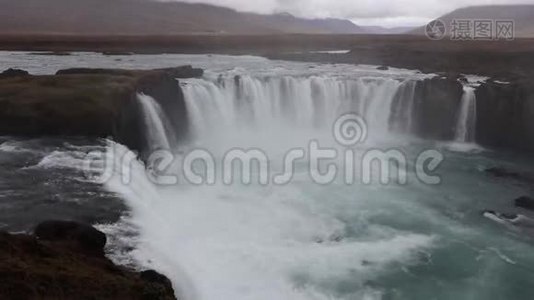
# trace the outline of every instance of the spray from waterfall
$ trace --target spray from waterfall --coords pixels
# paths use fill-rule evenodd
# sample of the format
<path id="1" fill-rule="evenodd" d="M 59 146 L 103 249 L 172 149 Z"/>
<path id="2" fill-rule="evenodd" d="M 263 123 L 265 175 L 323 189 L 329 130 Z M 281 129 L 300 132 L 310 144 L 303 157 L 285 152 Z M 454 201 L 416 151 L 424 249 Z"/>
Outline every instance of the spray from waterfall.
<path id="1" fill-rule="evenodd" d="M 460 109 L 457 120 L 455 140 L 462 143 L 470 143 L 475 141 L 476 119 L 476 99 L 475 88 L 471 86 L 464 86 L 464 92 L 461 101 Z"/>

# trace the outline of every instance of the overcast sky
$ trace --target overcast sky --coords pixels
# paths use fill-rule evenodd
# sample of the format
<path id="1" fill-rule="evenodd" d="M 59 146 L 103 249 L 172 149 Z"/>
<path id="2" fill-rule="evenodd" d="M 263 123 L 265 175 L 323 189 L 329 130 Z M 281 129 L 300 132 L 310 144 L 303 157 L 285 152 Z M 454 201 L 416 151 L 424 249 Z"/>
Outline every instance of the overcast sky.
<path id="1" fill-rule="evenodd" d="M 534 0 L 463 0 L 182 0 L 180 1 L 209 3 L 221 6 L 227 6 L 242 11 L 247 11 L 261 13 L 288 12 L 294 15 L 308 18 L 315 17 L 324 18 L 324 17 L 347 18 L 360 25 L 380 25 L 388 27 L 410 25 L 422 25 L 433 19 L 458 8 L 471 5 L 504 4 L 534 4 Z"/>

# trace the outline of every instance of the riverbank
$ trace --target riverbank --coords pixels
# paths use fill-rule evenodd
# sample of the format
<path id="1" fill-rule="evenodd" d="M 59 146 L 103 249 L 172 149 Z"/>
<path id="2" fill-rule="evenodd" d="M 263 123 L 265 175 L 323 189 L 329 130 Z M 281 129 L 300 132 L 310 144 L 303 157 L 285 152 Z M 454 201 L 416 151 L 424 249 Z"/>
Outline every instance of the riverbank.
<path id="1" fill-rule="evenodd" d="M 0 299 L 106 299 L 171 300 L 175 298 L 171 282 L 164 276 L 152 270 L 137 272 L 121 266 L 117 266 L 104 256 L 104 248 L 106 244 L 106 235 L 91 226 L 73 222 L 55 221 L 50 221 L 39 224 L 36 228 L 34 235 L 16 235 L 0 232 L 0 273 L 2 277 L 0 284 Z"/>
<path id="2" fill-rule="evenodd" d="M 7 35 L 0 36 L 0 50 L 13 51 L 46 51 L 60 55 L 67 55 L 71 51 L 83 51 L 102 52 L 108 55 L 173 53 L 180 54 L 203 54 L 210 53 L 238 55 L 258 55 L 276 59 L 330 63 L 371 64 L 422 70 L 426 72 L 445 72 L 477 74 L 504 79 L 514 78 L 531 75 L 534 68 L 530 55 L 534 49 L 534 39 L 517 39 L 513 41 L 452 41 L 445 39 L 441 41 L 433 41 L 423 36 L 396 35 L 267 35 L 253 36 L 231 35 L 135 36 L 101 36 Z M 348 53 L 319 53 L 317 52 L 346 50 Z"/>
<path id="3" fill-rule="evenodd" d="M 156 98 L 160 105 L 173 114 L 172 124 L 175 129 L 176 139 L 183 139 L 187 132 L 188 120 L 182 92 L 176 78 L 202 77 L 202 70 L 186 66 L 184 67 L 150 70 L 90 69 L 68 69 L 58 71 L 56 75 L 33 76 L 22 70 L 8 70 L 0 74 L 0 135 L 7 135 L 33 137 L 52 136 L 81 136 L 89 138 L 111 138 L 141 153 L 147 149 L 147 142 L 144 138 L 144 126 L 137 98 L 137 94 L 146 94 Z"/>

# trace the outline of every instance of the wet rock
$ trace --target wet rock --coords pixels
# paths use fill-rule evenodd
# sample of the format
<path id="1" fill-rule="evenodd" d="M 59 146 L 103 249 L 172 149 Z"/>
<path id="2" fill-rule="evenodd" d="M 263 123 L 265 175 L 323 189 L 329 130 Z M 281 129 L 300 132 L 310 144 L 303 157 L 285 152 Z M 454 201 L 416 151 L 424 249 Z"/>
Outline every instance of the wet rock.
<path id="1" fill-rule="evenodd" d="M 90 253 L 103 254 L 107 240 L 106 235 L 93 227 L 89 225 L 68 221 L 47 221 L 40 224 L 36 227 L 34 232 L 35 236 L 41 240 L 48 241 L 53 241 L 74 242 L 78 244 L 82 250 Z"/>
<path id="2" fill-rule="evenodd" d="M 10 78 L 24 76 L 28 76 L 29 74 L 30 73 L 24 70 L 10 68 L 0 73 L 0 79 L 6 78 Z"/>
<path id="3" fill-rule="evenodd" d="M 493 167 L 485 170 L 483 171 L 487 174 L 497 178 L 514 180 L 529 184 L 534 182 L 534 174 L 528 173 L 524 173 L 507 169 L 503 167 Z"/>
<path id="4" fill-rule="evenodd" d="M 103 255 L 99 256 L 90 255 L 71 246 L 68 241 L 60 240 L 45 240 L 27 235 L 13 235 L 0 231 L 0 273 L 2 277 L 0 284 L 0 299 L 93 299 L 110 300 L 114 299 L 135 300 L 169 300 L 176 299 L 169 281 L 164 280 L 162 276 L 146 276 L 126 268 L 115 265 Z M 55 232 L 50 233 L 48 228 L 44 234 L 56 236 Z M 60 232 L 71 230 L 63 228 Z"/>
<path id="5" fill-rule="evenodd" d="M 477 105 L 477 126 L 476 130 L 477 142 L 485 146 L 500 148 L 505 148 L 523 151 L 529 151 L 534 150 L 534 89 L 530 79 L 525 79 L 516 81 L 505 85 L 492 82 L 486 82 L 476 89 Z"/>
<path id="6" fill-rule="evenodd" d="M 515 206 L 521 208 L 529 210 L 534 211 L 534 198 L 526 196 L 524 196 L 514 200 Z"/>
<path id="7" fill-rule="evenodd" d="M 454 77 L 449 77 L 443 78 L 439 77 L 435 77 L 418 82 L 415 89 L 414 102 L 414 113 L 413 111 L 414 120 L 413 129 L 418 136 L 429 139 L 444 140 L 452 140 L 455 135 L 455 130 L 457 121 L 457 117 L 463 92 L 463 85 Z"/>
<path id="8" fill-rule="evenodd" d="M 153 270 L 148 270 L 141 272 L 140 277 L 142 280 L 146 282 L 151 284 L 155 284 L 164 288 L 166 294 L 174 294 L 174 290 L 171 281 L 165 276 Z"/>
<path id="9" fill-rule="evenodd" d="M 485 170 L 486 173 L 495 177 L 500 178 L 504 178 L 519 179 L 522 177 L 519 173 L 508 170 L 502 167 L 492 167 L 494 168 L 489 168 Z"/>

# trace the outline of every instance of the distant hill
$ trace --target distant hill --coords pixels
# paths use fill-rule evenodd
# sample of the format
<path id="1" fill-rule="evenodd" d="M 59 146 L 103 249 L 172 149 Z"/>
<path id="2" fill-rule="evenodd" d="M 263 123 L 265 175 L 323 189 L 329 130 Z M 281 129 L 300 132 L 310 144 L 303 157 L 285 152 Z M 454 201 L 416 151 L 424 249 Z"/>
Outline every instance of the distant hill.
<path id="1" fill-rule="evenodd" d="M 474 6 L 462 8 L 456 10 L 439 18 L 441 20 L 447 25 L 449 31 L 451 22 L 455 19 L 469 19 L 482 20 L 486 19 L 497 20 L 514 20 L 515 24 L 515 37 L 534 37 L 534 5 L 491 5 L 489 6 Z M 424 27 L 411 31 L 412 34 L 424 34 Z"/>
<path id="2" fill-rule="evenodd" d="M 407 27 L 409 26 L 403 27 L 397 27 L 389 28 L 378 26 L 360 26 L 361 28 L 369 34 L 404 34 L 409 32 L 415 29 L 415 27 Z"/>
<path id="3" fill-rule="evenodd" d="M 197 4 L 177 2 L 160 2 L 152 0 L 0 0 L 0 34 L 52 34 L 75 35 L 160 35 L 183 34 L 267 34 L 290 33 L 325 34 L 347 34 L 366 33 L 363 29 L 348 20 L 336 19 L 308 19 L 298 18 L 286 13 L 270 15 L 264 15 L 238 12 L 232 9 L 204 4 Z"/>

